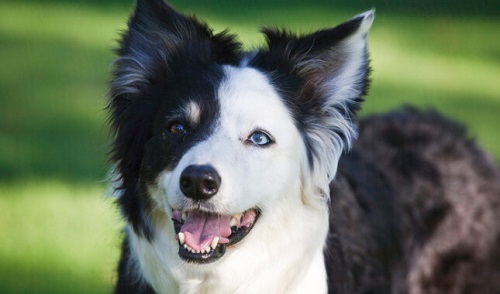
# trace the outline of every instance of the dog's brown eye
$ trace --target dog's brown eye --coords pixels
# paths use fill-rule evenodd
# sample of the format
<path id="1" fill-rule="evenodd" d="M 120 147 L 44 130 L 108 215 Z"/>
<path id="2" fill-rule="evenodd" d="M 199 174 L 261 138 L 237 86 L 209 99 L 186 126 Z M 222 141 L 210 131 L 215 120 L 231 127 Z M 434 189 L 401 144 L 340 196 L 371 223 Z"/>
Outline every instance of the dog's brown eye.
<path id="1" fill-rule="evenodd" d="M 182 123 L 178 122 L 173 122 L 170 126 L 169 130 L 171 134 L 178 135 L 184 134 L 187 132 L 185 127 Z"/>

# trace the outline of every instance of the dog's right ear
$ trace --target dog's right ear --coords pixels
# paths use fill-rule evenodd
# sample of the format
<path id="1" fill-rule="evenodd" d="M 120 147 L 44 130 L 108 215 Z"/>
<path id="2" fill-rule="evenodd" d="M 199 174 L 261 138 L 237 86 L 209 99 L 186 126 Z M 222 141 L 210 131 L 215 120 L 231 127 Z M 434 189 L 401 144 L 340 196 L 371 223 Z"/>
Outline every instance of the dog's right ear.
<path id="1" fill-rule="evenodd" d="M 128 23 L 128 29 L 123 35 L 120 46 L 116 52 L 119 57 L 115 63 L 114 78 L 111 85 L 111 97 L 115 97 L 120 94 L 131 94 L 139 92 L 141 88 L 150 83 L 153 76 L 159 71 L 164 75 L 169 69 L 169 63 L 174 55 L 182 51 L 190 51 L 191 56 L 195 56 L 203 62 L 207 62 L 214 58 L 219 62 L 233 63 L 237 58 L 236 56 L 239 51 L 240 44 L 234 40 L 234 36 L 229 35 L 224 32 L 214 35 L 209 27 L 193 17 L 184 16 L 176 11 L 162 0 L 138 0 L 134 11 Z"/>
<path id="2" fill-rule="evenodd" d="M 138 0 L 135 9 L 128 23 L 128 28 L 123 35 L 120 46 L 116 51 L 118 58 L 115 62 L 115 66 L 114 79 L 111 85 L 111 97 L 116 97 L 122 94 L 133 94 L 139 92 L 142 87 L 148 84 L 153 73 L 154 64 L 166 63 L 166 58 L 177 47 L 180 42 L 180 35 L 176 26 L 177 23 L 185 22 L 184 17 L 177 13 L 176 11 L 161 0 Z"/>

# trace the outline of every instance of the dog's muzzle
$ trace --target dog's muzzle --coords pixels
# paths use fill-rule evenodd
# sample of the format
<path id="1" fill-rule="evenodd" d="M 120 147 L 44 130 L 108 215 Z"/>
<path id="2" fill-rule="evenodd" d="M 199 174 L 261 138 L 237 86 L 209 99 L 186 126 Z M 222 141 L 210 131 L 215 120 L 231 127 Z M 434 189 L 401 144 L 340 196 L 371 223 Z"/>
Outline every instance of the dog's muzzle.
<path id="1" fill-rule="evenodd" d="M 260 214 L 259 209 L 255 208 L 233 215 L 223 215 L 197 208 L 183 211 L 177 210 L 172 210 L 172 219 L 179 245 L 179 256 L 183 259 L 189 262 L 202 263 L 209 263 L 215 261 L 224 255 L 227 247 L 235 244 L 241 240 L 250 232 L 257 220 Z M 179 180 L 182 193 L 187 197 L 199 203 L 207 201 L 217 194 L 221 184 L 221 177 L 213 167 L 209 165 L 189 165 L 182 173 Z"/>

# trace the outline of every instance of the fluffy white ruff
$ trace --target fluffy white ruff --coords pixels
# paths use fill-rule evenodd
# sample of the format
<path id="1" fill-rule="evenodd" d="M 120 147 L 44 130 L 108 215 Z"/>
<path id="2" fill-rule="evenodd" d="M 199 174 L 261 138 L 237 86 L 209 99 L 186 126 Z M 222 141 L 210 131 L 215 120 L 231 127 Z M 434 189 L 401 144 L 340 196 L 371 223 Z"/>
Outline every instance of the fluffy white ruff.
<path id="1" fill-rule="evenodd" d="M 309 208 L 303 208 L 299 201 L 285 205 L 272 215 L 263 215 L 253 230 L 240 242 L 232 248 L 228 248 L 224 256 L 214 263 L 202 265 L 187 263 L 179 258 L 177 241 L 171 237 L 175 234 L 168 223 L 156 228 L 156 237 L 151 243 L 130 230 L 131 257 L 137 265 L 137 272 L 143 273 L 139 277 L 149 282 L 158 293 L 307 293 L 326 293 L 326 275 L 323 258 L 323 245 L 320 241 L 326 237 L 328 220 L 326 214 Z"/>

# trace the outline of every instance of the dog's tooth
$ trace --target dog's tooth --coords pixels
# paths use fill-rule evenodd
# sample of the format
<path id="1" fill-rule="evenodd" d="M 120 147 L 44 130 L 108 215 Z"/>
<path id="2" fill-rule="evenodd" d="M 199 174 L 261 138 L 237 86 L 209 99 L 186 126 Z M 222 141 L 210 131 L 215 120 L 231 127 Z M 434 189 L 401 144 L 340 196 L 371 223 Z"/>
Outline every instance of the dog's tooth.
<path id="1" fill-rule="evenodd" d="M 216 236 L 212 241 L 210 247 L 214 250 L 216 249 L 219 239 L 220 238 Z"/>
<path id="2" fill-rule="evenodd" d="M 185 237 L 183 233 L 181 232 L 177 234 L 179 235 L 178 236 L 179 242 L 181 245 L 185 244 Z"/>
<path id="3" fill-rule="evenodd" d="M 185 221 L 187 217 L 187 212 L 182 212 L 182 217 L 181 215 L 182 221 Z"/>
<path id="4" fill-rule="evenodd" d="M 238 223 L 238 219 L 233 216 L 230 221 L 230 227 L 238 226 L 237 225 Z"/>

